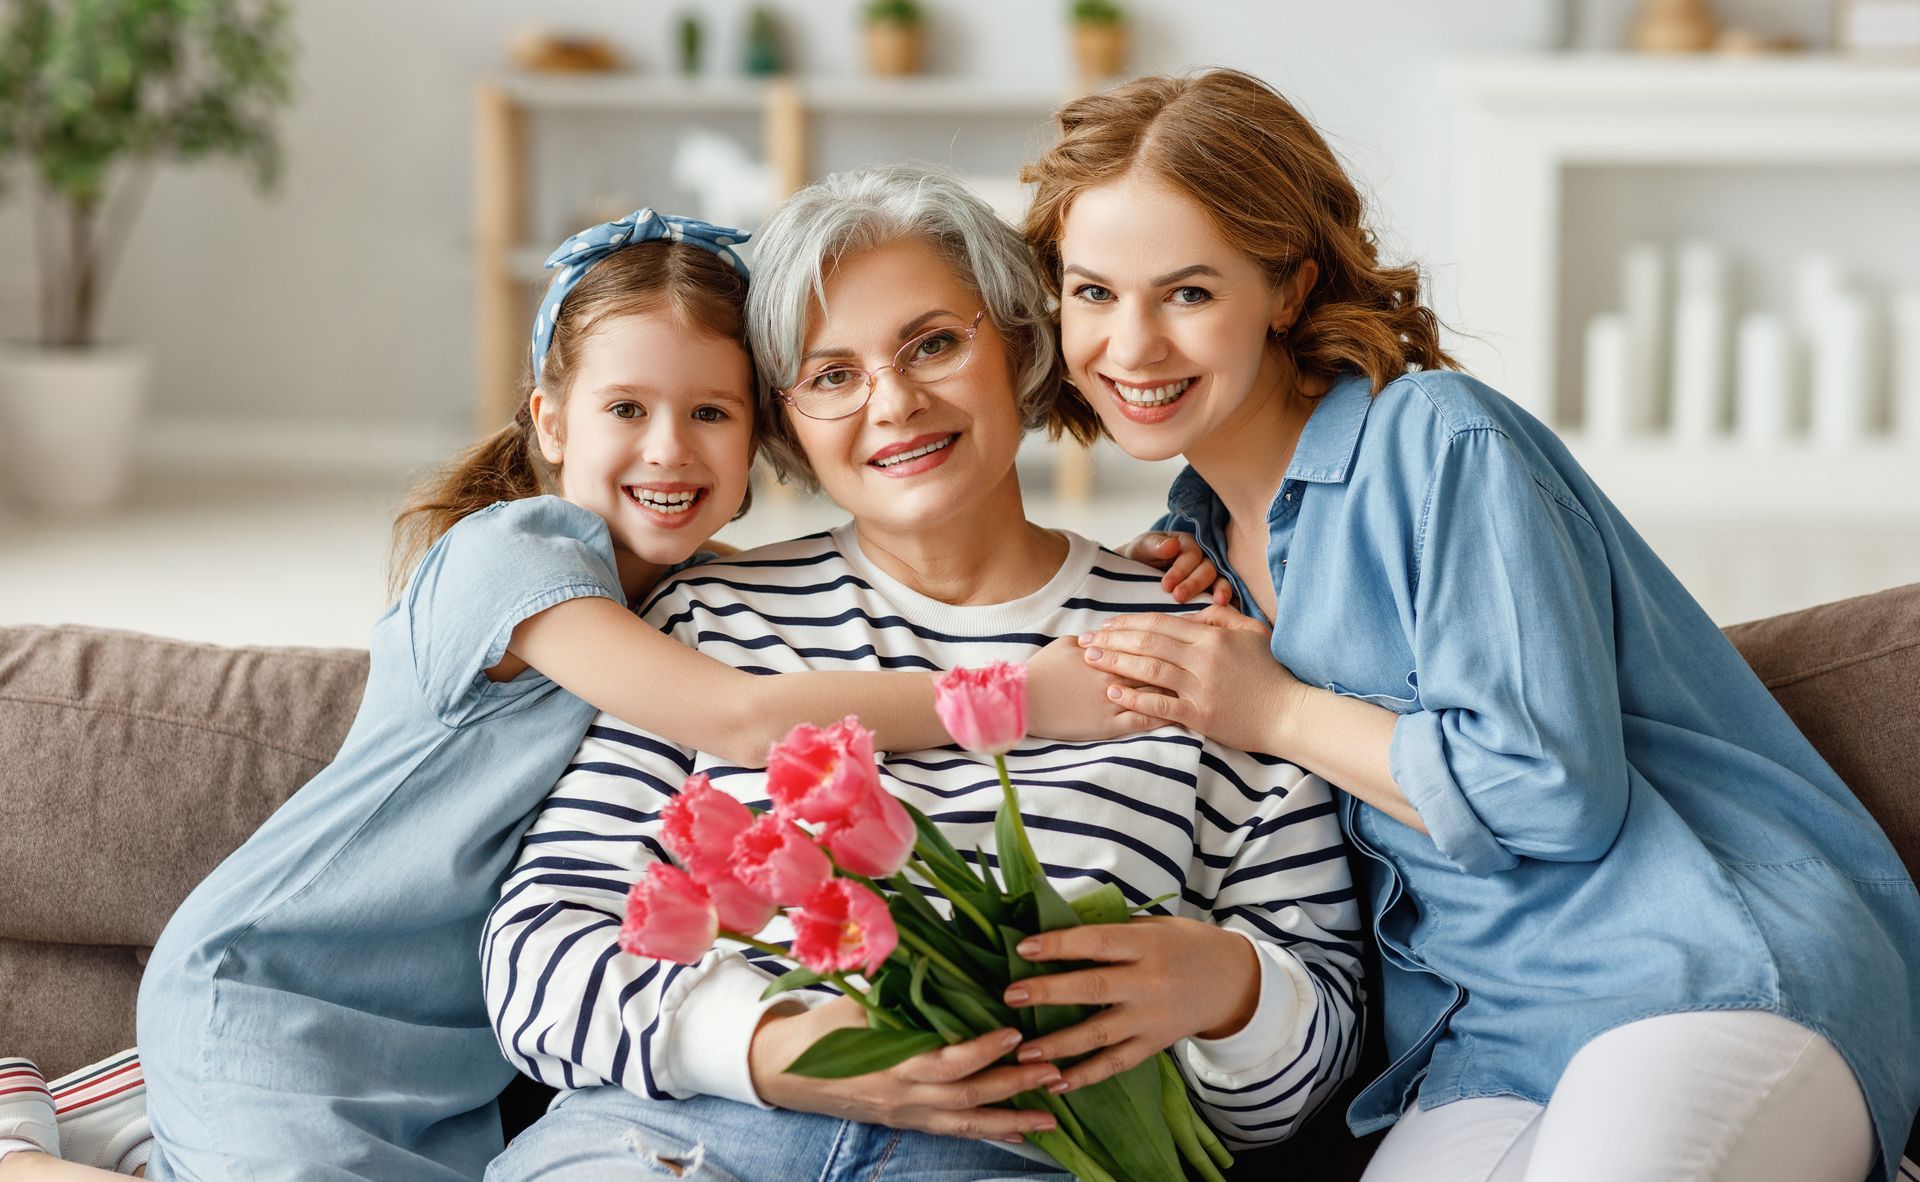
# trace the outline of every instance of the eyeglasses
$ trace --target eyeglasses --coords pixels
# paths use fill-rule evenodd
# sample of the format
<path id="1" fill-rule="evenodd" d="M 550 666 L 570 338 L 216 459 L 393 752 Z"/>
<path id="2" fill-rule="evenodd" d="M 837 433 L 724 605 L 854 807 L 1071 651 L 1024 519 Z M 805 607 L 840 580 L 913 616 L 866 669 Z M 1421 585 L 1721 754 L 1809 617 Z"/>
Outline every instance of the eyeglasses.
<path id="1" fill-rule="evenodd" d="M 787 388 L 774 390 L 779 398 L 802 415 L 817 420 L 838 420 L 858 412 L 868 403 L 882 371 L 894 370 L 904 379 L 923 386 L 948 378 L 963 369 L 972 354 L 975 337 L 986 312 L 982 309 L 969 327 L 950 326 L 933 328 L 905 342 L 890 364 L 869 371 L 841 362 L 830 363 Z"/>

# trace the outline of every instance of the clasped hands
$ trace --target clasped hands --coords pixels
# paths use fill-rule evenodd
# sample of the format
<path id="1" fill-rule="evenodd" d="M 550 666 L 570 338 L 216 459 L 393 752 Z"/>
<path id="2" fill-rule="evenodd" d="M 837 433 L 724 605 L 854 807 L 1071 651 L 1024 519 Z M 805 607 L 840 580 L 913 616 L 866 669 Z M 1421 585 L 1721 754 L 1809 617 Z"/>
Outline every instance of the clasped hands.
<path id="1" fill-rule="evenodd" d="M 1020 955 L 1037 962 L 1080 962 L 1065 971 L 1031 977 L 1010 986 L 1003 998 L 1009 1006 L 1082 1005 L 1100 1008 L 1075 1026 L 1023 1042 L 1018 1030 L 999 1030 L 906 1060 L 887 1070 L 841 1079 L 811 1079 L 783 1071 L 803 1050 L 832 1029 L 866 1024 L 860 1005 L 844 997 L 804 1011 L 770 1012 L 752 1038 L 748 1056 L 754 1085 L 763 1100 L 775 1106 L 931 1133 L 1018 1142 L 1025 1133 L 1055 1128 L 1051 1114 L 995 1106 L 1023 1092 L 1040 1089 L 1063 1093 L 1116 1075 L 1187 1036 L 1218 1038 L 1240 1031 L 1252 1017 L 1260 994 L 1259 954 L 1246 938 L 1204 922 L 1180 917 L 1139 917 L 1125 924 L 1088 925 L 1040 933 L 1020 943 Z"/>

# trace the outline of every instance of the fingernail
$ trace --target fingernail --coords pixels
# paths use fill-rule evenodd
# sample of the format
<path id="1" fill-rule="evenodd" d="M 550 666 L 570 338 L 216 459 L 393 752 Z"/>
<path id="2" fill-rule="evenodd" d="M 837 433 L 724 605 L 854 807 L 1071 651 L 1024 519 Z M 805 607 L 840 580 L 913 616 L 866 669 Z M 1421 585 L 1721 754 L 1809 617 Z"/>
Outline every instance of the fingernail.
<path id="1" fill-rule="evenodd" d="M 1030 994 L 1028 990 L 1019 986 L 1008 987 L 1004 995 L 1004 1000 L 1011 1005 L 1019 1005 L 1028 1002 Z"/>
<path id="2" fill-rule="evenodd" d="M 1043 1052 L 1040 1048 L 1029 1046 L 1021 1049 L 1017 1057 L 1018 1061 L 1022 1063 L 1031 1063 L 1040 1060 L 1043 1056 Z"/>
<path id="3" fill-rule="evenodd" d="M 1047 1090 L 1054 1095 L 1062 1094 L 1070 1090 L 1072 1086 L 1070 1082 L 1063 1078 L 1049 1085 Z"/>
<path id="4" fill-rule="evenodd" d="M 1085 657 L 1090 662 L 1097 662 L 1104 657 L 1104 651 L 1096 647 L 1090 647 L 1085 650 Z"/>
<path id="5" fill-rule="evenodd" d="M 1036 939 L 1026 939 L 1016 944 L 1016 952 L 1023 957 L 1031 958 L 1040 951 L 1040 945 Z"/>
<path id="6" fill-rule="evenodd" d="M 1009 1030 L 1002 1035 L 1001 1044 L 1005 1050 L 1010 1050 L 1019 1045 L 1023 1037 L 1019 1030 Z"/>
<path id="7" fill-rule="evenodd" d="M 1092 643 L 1094 639 L 1095 634 L 1091 632 L 1087 632 L 1079 635 L 1077 639 L 1080 644 L 1084 646 Z"/>
<path id="8" fill-rule="evenodd" d="M 1122 692 L 1120 686 L 1110 686 L 1107 690 L 1107 695 L 1110 700 L 1117 701 L 1121 700 Z"/>

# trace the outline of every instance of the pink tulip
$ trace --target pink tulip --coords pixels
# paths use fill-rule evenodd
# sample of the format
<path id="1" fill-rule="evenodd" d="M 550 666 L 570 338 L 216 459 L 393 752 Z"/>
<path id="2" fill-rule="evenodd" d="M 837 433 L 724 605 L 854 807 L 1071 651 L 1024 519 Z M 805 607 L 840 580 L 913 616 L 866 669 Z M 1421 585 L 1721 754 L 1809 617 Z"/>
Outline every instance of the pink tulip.
<path id="1" fill-rule="evenodd" d="M 838 823 L 876 793 L 883 795 L 874 758 L 871 734 L 851 716 L 825 730 L 805 723 L 797 726 L 769 751 L 767 788 L 776 812 L 795 820 L 827 825 Z"/>
<path id="2" fill-rule="evenodd" d="M 762 814 L 736 839 L 733 850 L 732 872 L 734 877 L 755 891 L 779 904 L 788 905 L 802 903 L 832 876 L 832 869 L 828 858 L 811 836 L 790 821 L 773 814 Z"/>
<path id="3" fill-rule="evenodd" d="M 1027 666 L 996 661 L 982 669 L 956 668 L 935 677 L 935 711 L 942 724 L 961 747 L 976 754 L 1003 755 L 1024 739 L 1027 729 Z"/>
<path id="4" fill-rule="evenodd" d="M 757 934 L 777 912 L 777 904 L 730 873 L 720 873 L 704 883 L 717 909 L 719 926 L 728 932 L 751 936 Z"/>
<path id="5" fill-rule="evenodd" d="M 715 942 L 719 924 L 714 903 L 705 889 L 682 869 L 663 862 L 650 866 L 648 874 L 628 890 L 626 916 L 617 938 L 620 947 L 632 954 L 682 964 L 696 963 Z"/>
<path id="6" fill-rule="evenodd" d="M 897 800 L 883 790 L 878 790 L 847 817 L 822 829 L 822 841 L 839 866 L 851 872 L 873 878 L 883 878 L 899 872 L 911 855 L 917 835 L 913 820 Z"/>
<path id="7" fill-rule="evenodd" d="M 829 879 L 802 907 L 790 913 L 794 929 L 793 954 L 804 966 L 822 974 L 858 970 L 870 975 L 877 971 L 897 945 L 899 935 L 884 901 L 869 888 L 844 878 Z"/>
<path id="8" fill-rule="evenodd" d="M 704 773 L 688 777 L 681 790 L 662 812 L 664 844 L 697 880 L 705 883 L 728 872 L 734 840 L 752 824 L 753 814 L 744 804 L 712 786 Z"/>

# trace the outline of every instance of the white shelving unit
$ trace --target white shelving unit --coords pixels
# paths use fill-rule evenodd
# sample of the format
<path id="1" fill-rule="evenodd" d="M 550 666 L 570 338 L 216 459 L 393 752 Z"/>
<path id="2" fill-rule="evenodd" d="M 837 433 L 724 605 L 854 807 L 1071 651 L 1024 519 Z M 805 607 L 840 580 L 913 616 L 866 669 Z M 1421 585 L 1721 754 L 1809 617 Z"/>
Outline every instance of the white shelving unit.
<path id="1" fill-rule="evenodd" d="M 1756 449 L 1730 439 L 1685 444 L 1658 436 L 1604 443 L 1582 437 L 1562 410 L 1560 352 L 1581 347 L 1562 332 L 1565 187 L 1570 171 L 1614 168 L 1733 169 L 1912 168 L 1920 172 L 1920 66 L 1822 57 L 1708 58 L 1570 54 L 1470 56 L 1447 64 L 1442 77 L 1457 106 L 1455 217 L 1460 316 L 1488 339 L 1463 341 L 1459 352 L 1465 364 L 1563 433 L 1579 458 L 1624 505 L 1695 519 L 1747 520 L 1778 515 L 1920 522 L 1920 447 L 1913 436 L 1875 437 L 1839 447 L 1802 440 Z M 1920 208 L 1905 224 L 1886 227 L 1889 235 L 1920 235 Z"/>
<path id="2" fill-rule="evenodd" d="M 782 198 L 815 178 L 811 147 L 817 123 L 835 117 L 919 119 L 948 126 L 979 119 L 1028 119 L 1037 130 L 1070 93 L 1059 86 L 1005 86 L 938 78 L 686 80 L 636 75 L 511 75 L 487 81 L 476 94 L 476 223 L 478 426 L 487 431 L 511 415 L 521 364 L 529 295 L 544 279 L 546 247 L 529 243 L 530 176 L 528 162 L 535 115 L 612 113 L 744 116 L 758 119 L 764 157 L 772 169 Z M 653 129 L 636 119 L 635 135 L 672 135 L 670 123 Z"/>

